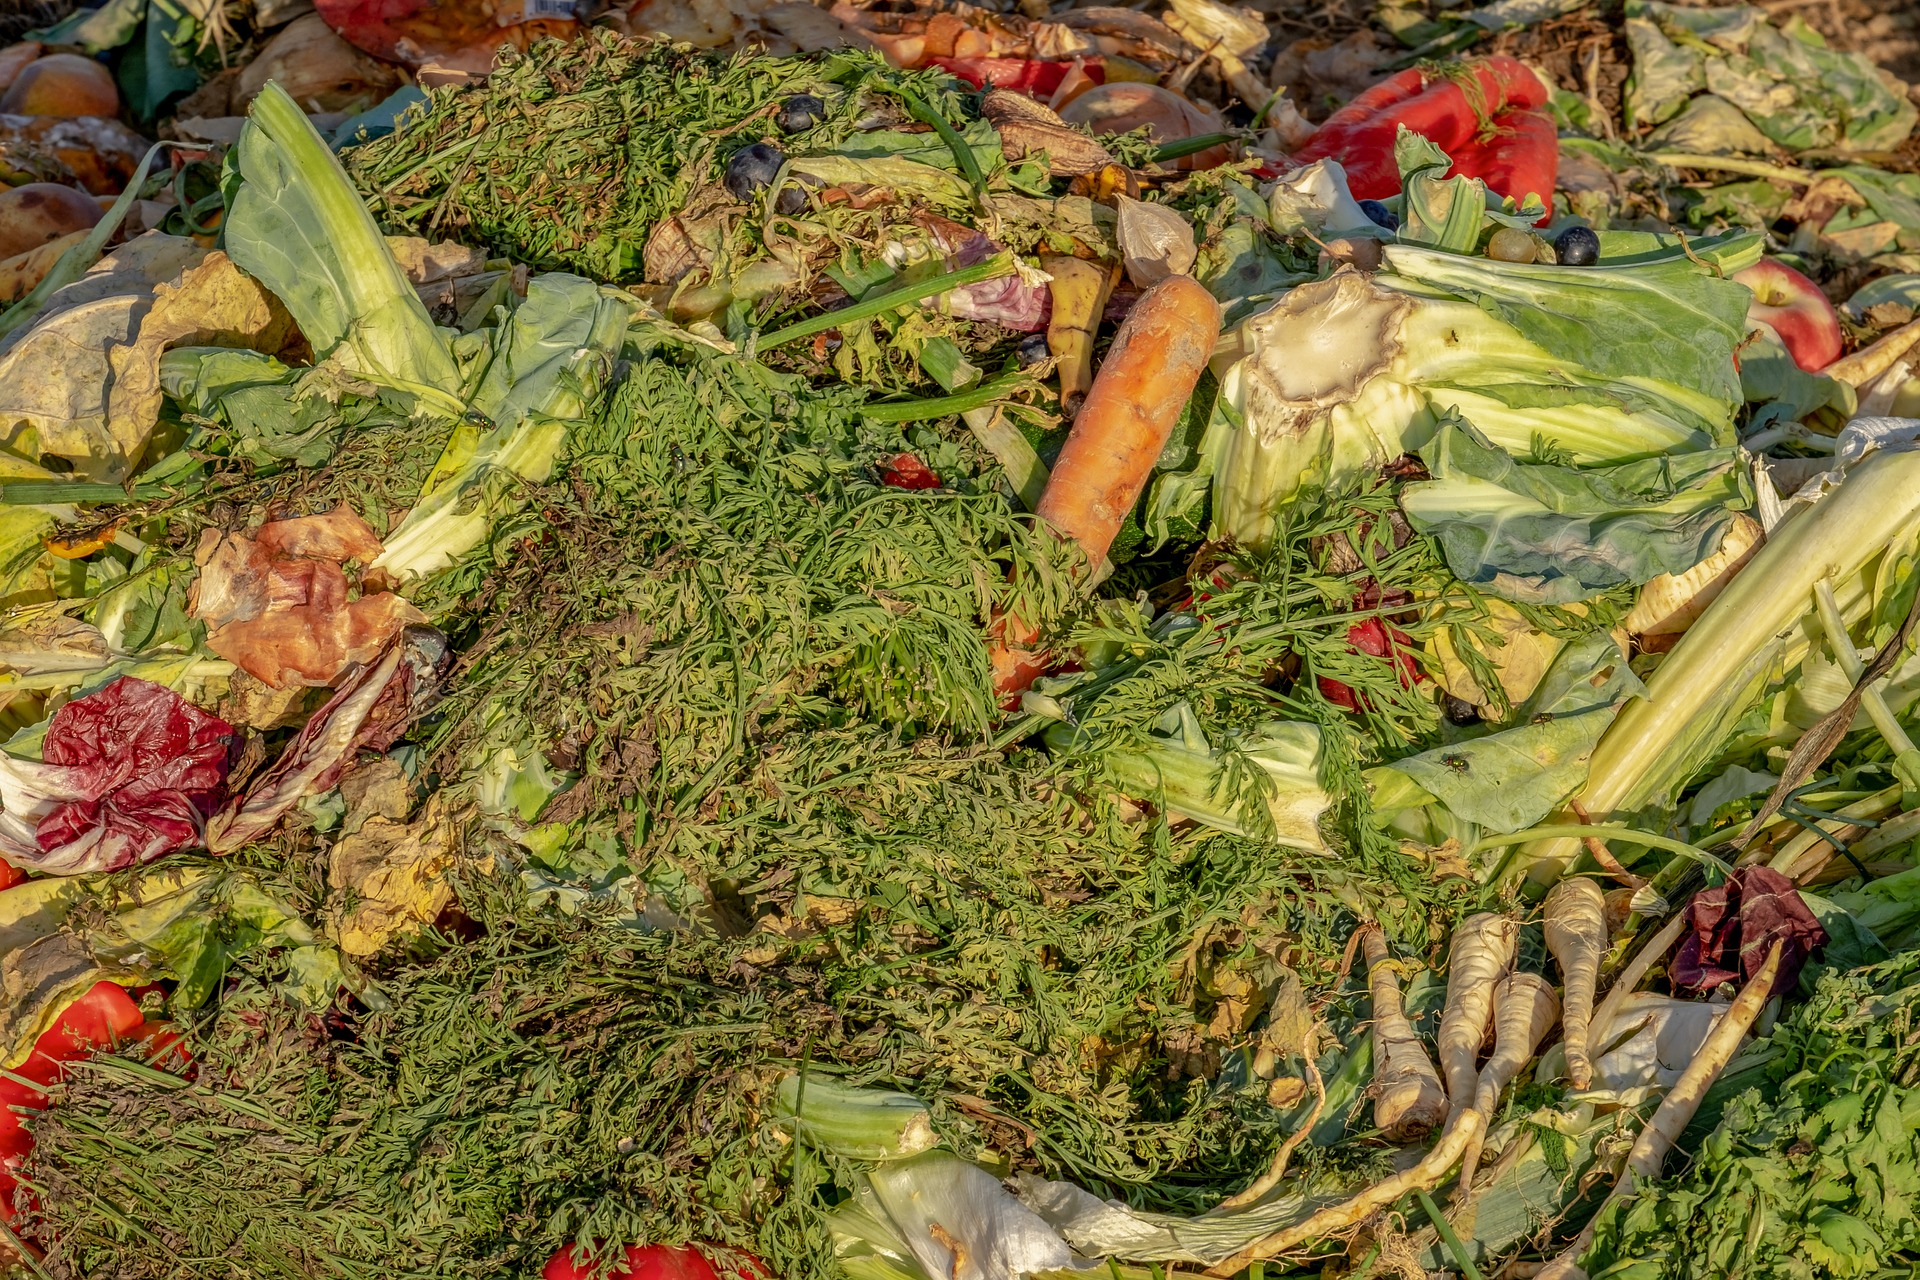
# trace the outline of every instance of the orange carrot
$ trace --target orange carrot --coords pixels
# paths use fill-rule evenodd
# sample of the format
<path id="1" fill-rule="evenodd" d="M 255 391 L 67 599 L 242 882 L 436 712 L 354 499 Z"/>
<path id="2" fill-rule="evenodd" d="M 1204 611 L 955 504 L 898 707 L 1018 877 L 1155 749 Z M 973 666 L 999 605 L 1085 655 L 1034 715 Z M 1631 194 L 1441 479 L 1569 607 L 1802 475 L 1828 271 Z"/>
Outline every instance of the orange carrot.
<path id="1" fill-rule="evenodd" d="M 1122 323 L 1082 405 L 1035 512 L 1083 551 L 1090 567 L 1100 564 L 1137 499 L 1213 352 L 1222 323 L 1219 305 L 1208 291 L 1190 276 L 1174 275 L 1144 291 Z M 1039 628 L 1018 618 L 1001 617 L 994 621 L 993 667 L 997 693 L 1005 699 L 1026 689 L 1045 668 L 1044 655 L 1029 648 L 1039 637 Z"/>
<path id="2" fill-rule="evenodd" d="M 1211 294 L 1190 276 L 1175 274 L 1142 293 L 1119 330 L 1079 412 L 1038 505 L 1036 513 L 1081 547 L 1091 565 L 1101 561 L 1144 487 L 1151 470 L 1213 352 L 1220 331 L 1221 309 Z"/>

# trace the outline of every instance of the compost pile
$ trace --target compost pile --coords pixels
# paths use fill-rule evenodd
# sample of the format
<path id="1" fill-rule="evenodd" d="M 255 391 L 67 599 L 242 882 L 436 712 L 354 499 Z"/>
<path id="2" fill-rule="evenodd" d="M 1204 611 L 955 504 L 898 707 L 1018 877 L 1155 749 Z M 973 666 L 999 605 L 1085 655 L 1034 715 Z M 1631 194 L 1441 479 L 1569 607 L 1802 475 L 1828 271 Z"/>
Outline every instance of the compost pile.
<path id="1" fill-rule="evenodd" d="M 1002 1280 L 1031 1276 L 1892 1277 L 1920 1267 L 1920 633 L 1920 93 L 1897 20 L 1833 41 L 1780 7 L 1550 3 L 1096 7 L 954 3 L 560 6 L 110 4 L 39 21 L 0 56 L 0 429 L 0 1261 L 8 1276 Z"/>

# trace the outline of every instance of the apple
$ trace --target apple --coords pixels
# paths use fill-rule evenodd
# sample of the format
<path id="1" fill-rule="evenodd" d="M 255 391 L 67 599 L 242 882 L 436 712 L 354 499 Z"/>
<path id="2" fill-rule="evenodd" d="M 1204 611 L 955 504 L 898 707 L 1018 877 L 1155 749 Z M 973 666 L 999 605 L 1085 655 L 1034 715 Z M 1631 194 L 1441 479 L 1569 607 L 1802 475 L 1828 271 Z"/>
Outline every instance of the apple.
<path id="1" fill-rule="evenodd" d="M 1754 297 L 1748 311 L 1748 323 L 1770 327 L 1779 337 L 1797 365 L 1806 372 L 1817 372 L 1835 361 L 1842 354 L 1843 340 L 1838 314 L 1814 280 L 1774 259 L 1763 259 L 1732 277 L 1749 288 Z"/>

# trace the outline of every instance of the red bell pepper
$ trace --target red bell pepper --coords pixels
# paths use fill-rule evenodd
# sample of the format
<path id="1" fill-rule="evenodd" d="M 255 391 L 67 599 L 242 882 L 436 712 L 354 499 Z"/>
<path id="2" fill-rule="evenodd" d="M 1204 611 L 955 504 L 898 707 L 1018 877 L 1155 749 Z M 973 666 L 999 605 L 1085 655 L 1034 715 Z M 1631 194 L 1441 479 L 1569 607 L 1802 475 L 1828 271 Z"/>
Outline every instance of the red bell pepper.
<path id="1" fill-rule="evenodd" d="M 1450 152 L 1454 165 L 1449 175 L 1481 178 L 1493 192 L 1512 197 L 1517 205 L 1525 206 L 1530 195 L 1536 195 L 1546 211 L 1539 224 L 1550 221 L 1557 176 L 1558 142 L 1556 125 L 1544 112 L 1529 110 L 1505 113 L 1494 120 L 1492 132 Z"/>
<path id="2" fill-rule="evenodd" d="M 931 65 L 937 66 L 978 89 L 993 87 L 1015 91 L 1039 98 L 1049 98 L 1057 91 L 1075 65 L 1073 61 L 983 57 L 977 58 L 935 57 L 928 60 Z M 1104 83 L 1104 68 L 1098 58 L 1087 58 L 1080 61 L 1082 73 L 1095 85 Z"/>
<path id="3" fill-rule="evenodd" d="M 1523 199 L 1526 193 L 1504 189 L 1501 183 L 1537 179 L 1543 168 L 1550 182 L 1557 163 L 1557 137 L 1546 151 L 1538 123 L 1522 119 L 1547 103 L 1548 91 L 1537 75 L 1516 59 L 1500 55 L 1468 62 L 1459 70 L 1439 76 L 1417 68 L 1401 72 L 1364 92 L 1328 118 L 1293 158 L 1303 164 L 1327 157 L 1339 160 L 1346 172 L 1350 191 L 1357 199 L 1382 199 L 1399 192 L 1401 184 L 1394 151 L 1400 125 L 1422 134 L 1456 160 L 1455 172 L 1484 179 L 1497 193 Z M 1461 159 L 1469 151 L 1476 157 L 1471 163 Z M 1539 115 L 1551 135 L 1551 123 Z M 1550 201 L 1551 186 L 1541 194 Z"/>
<path id="4" fill-rule="evenodd" d="M 62 1011 L 54 1025 L 40 1035 L 26 1061 L 0 1077 L 0 1221 L 11 1221 L 15 1215 L 16 1171 L 32 1148 L 32 1136 L 24 1127 L 21 1111 L 40 1111 L 47 1105 L 46 1089 L 63 1077 L 63 1065 L 81 1059 L 98 1050 L 111 1049 L 131 1039 L 147 1022 L 128 992 L 110 981 L 100 981 Z"/>

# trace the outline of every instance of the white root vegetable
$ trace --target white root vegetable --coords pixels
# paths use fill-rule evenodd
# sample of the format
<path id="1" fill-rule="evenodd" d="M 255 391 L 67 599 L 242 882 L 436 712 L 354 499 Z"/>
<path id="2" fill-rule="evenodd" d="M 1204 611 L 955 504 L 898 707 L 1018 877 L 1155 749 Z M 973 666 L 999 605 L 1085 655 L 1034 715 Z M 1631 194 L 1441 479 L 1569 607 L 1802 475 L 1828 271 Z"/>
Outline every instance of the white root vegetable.
<path id="1" fill-rule="evenodd" d="M 1633 1195 L 1638 1182 L 1657 1176 L 1667 1156 L 1692 1118 L 1709 1089 L 1734 1054 L 1768 1000 L 1781 963 L 1782 943 L 1775 941 L 1762 968 L 1744 985 L 1708 1038 L 1636 1138 L 1624 1166 L 1600 1211 L 1615 1201 Z M 1586 1273 L 1579 1264 L 1592 1242 L 1598 1212 L 1577 1237 L 1539 1273 L 1540 1280 L 1585 1280 Z"/>
<path id="2" fill-rule="evenodd" d="M 1534 973 L 1518 972 L 1502 980 L 1496 992 L 1495 1049 L 1478 1076 L 1474 1108 L 1490 1120 L 1501 1093 L 1533 1056 L 1539 1045 L 1561 1014 L 1559 994 L 1546 979 Z"/>
<path id="3" fill-rule="evenodd" d="M 1601 959 L 1609 943 L 1604 892 L 1591 880 L 1580 876 L 1561 881 L 1547 896 L 1544 906 L 1545 944 L 1559 967 L 1564 985 L 1564 1047 L 1572 1087 L 1582 1090 L 1589 1088 L 1592 1076 L 1590 1033 Z"/>
<path id="4" fill-rule="evenodd" d="M 1302 1221 L 1254 1242 L 1229 1258 L 1207 1269 L 1208 1277 L 1230 1277 L 1256 1261 L 1270 1258 L 1312 1241 L 1327 1238 L 1361 1225 L 1376 1213 L 1416 1190 L 1428 1190 L 1437 1185 L 1471 1145 L 1477 1143 L 1484 1134 L 1484 1119 L 1469 1107 L 1450 1124 L 1443 1136 L 1418 1164 L 1372 1185 L 1346 1201 L 1318 1211 Z"/>
<path id="5" fill-rule="evenodd" d="M 1597 1044 L 1603 1046 L 1610 1037 L 1611 1025 L 1627 998 L 1637 991 L 1649 972 L 1666 956 L 1687 926 L 1686 912 L 1681 911 L 1674 914 L 1617 976 L 1594 1013 L 1590 1023 L 1589 1051 Z"/>
<path id="6" fill-rule="evenodd" d="M 1502 1092 L 1532 1058 L 1538 1046 L 1560 1016 L 1560 1000 L 1552 985 L 1537 974 L 1519 972 L 1510 974 L 1499 982 L 1495 996 L 1495 1049 L 1478 1076 L 1474 1106 L 1484 1122 L 1490 1124 Z M 1472 1182 L 1478 1168 L 1481 1145 L 1477 1140 L 1470 1144 L 1462 1160 L 1458 1191 L 1463 1209 L 1470 1197 Z"/>
<path id="7" fill-rule="evenodd" d="M 1453 1120 L 1473 1107 L 1477 1089 L 1477 1055 L 1485 1040 L 1492 1015 L 1496 985 L 1511 971 L 1519 927 L 1512 918 L 1493 913 L 1478 913 L 1461 922 L 1453 934 L 1450 947 L 1447 997 L 1436 1041 Z"/>
<path id="8" fill-rule="evenodd" d="M 1399 984 L 1379 928 L 1369 925 L 1362 934 L 1362 945 L 1367 962 L 1373 1017 L 1374 1080 L 1370 1089 L 1375 1124 L 1390 1141 L 1398 1143 L 1418 1141 L 1445 1122 L 1449 1111 L 1448 1097 L 1425 1047 L 1406 1016 Z"/>

